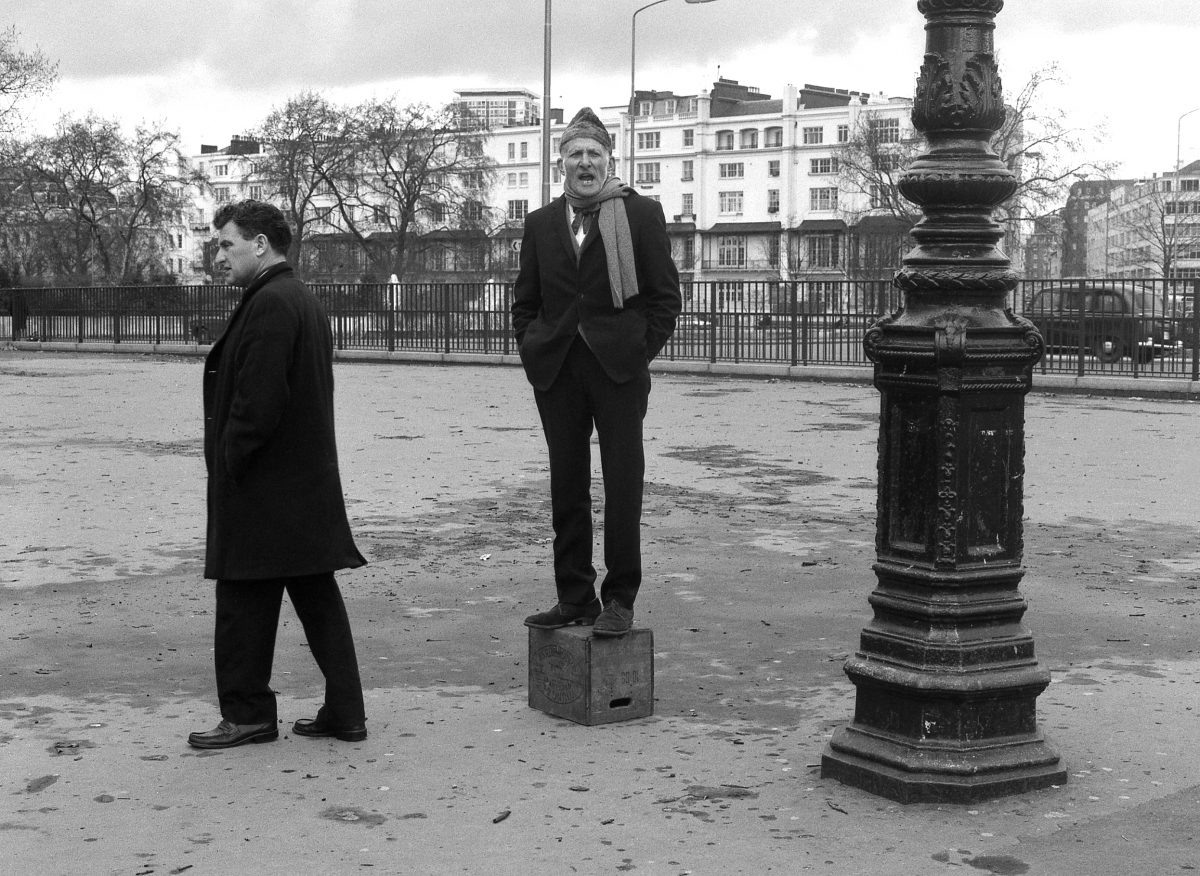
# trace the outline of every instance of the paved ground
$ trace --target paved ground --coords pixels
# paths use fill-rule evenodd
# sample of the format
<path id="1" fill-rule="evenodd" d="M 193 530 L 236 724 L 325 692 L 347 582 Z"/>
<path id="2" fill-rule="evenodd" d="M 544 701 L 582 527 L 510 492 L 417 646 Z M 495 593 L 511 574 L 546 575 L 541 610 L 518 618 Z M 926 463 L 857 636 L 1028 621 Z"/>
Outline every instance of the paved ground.
<path id="1" fill-rule="evenodd" d="M 855 694 L 840 668 L 871 612 L 877 394 L 868 386 L 676 375 L 656 376 L 648 427 L 647 578 L 637 622 L 655 631 L 658 704 L 652 718 L 588 729 L 526 708 L 526 633 L 519 620 L 550 598 L 547 482 L 535 409 L 519 371 L 506 367 L 338 364 L 339 443 L 352 522 L 370 566 L 342 575 L 367 683 L 370 739 L 358 745 L 295 738 L 207 755 L 187 748 L 185 734 L 216 723 L 211 664 L 212 587 L 200 578 L 203 497 L 198 360 L 0 351 L 0 420 L 7 460 L 0 470 L 0 679 L 0 872 L 18 874 L 436 873 L 855 874 L 1175 874 L 1200 869 L 1195 812 L 1200 802 L 1197 507 L 1200 419 L 1192 402 L 1031 395 L 1027 409 L 1026 546 L 1028 621 L 1054 682 L 1039 700 L 1039 720 L 1070 768 L 1067 786 L 971 806 L 899 805 L 820 778 L 816 766 L 831 732 L 850 719 Z M 275 677 L 285 722 L 313 713 L 320 685 L 292 618 L 280 636 Z"/>

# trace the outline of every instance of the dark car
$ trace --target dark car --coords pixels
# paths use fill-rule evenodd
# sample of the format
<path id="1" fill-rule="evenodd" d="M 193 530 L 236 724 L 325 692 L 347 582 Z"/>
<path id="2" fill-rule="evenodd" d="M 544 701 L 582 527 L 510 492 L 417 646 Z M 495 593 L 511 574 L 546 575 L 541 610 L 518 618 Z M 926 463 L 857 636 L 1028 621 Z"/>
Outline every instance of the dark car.
<path id="1" fill-rule="evenodd" d="M 211 344 L 224 332 L 227 322 L 227 318 L 201 318 L 192 320 L 188 330 L 196 344 Z"/>
<path id="2" fill-rule="evenodd" d="M 1124 357 L 1136 355 L 1139 362 L 1148 362 L 1153 358 L 1178 351 L 1181 346 L 1179 335 L 1184 316 L 1173 299 L 1164 300 L 1158 292 L 1139 284 L 1096 281 L 1081 281 L 1039 289 L 1031 298 L 1025 314 L 1038 328 L 1049 350 L 1074 350 L 1082 348 L 1106 363 L 1114 363 Z"/>

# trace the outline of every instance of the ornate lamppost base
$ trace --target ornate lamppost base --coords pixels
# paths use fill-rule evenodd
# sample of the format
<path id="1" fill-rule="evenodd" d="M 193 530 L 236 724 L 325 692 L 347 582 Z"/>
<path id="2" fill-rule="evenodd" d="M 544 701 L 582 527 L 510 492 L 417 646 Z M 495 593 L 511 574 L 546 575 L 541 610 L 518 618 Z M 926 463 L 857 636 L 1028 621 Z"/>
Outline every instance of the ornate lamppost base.
<path id="1" fill-rule="evenodd" d="M 1033 638 L 1021 621 L 1027 605 L 1021 595 L 1024 399 L 1045 346 L 1035 327 L 1009 309 L 1017 278 L 999 244 L 1005 235 L 993 213 L 1018 190 L 1016 177 L 989 145 L 1006 112 L 993 44 L 994 19 L 1004 0 L 917 0 L 926 21 L 926 50 L 914 100 L 913 125 L 925 137 L 927 150 L 909 165 L 899 183 L 900 192 L 925 213 L 912 232 L 916 246 L 904 259 L 894 283 L 904 293 L 900 309 L 869 328 L 863 341 L 881 397 L 875 591 L 869 596 L 874 615 L 845 671 L 857 689 L 854 720 L 835 734 L 822 757 L 822 775 L 897 801 L 970 803 L 1066 783 L 1067 769 L 1037 728 L 1036 700 L 1051 680 L 1035 659 Z"/>
<path id="2" fill-rule="evenodd" d="M 852 725 L 838 729 L 821 758 L 821 775 L 904 804 L 926 802 L 968 804 L 1063 785 L 1068 777 L 1057 753 L 1038 732 L 1009 740 L 992 738 L 978 744 L 959 740 L 914 740 L 885 735 L 870 729 Z"/>

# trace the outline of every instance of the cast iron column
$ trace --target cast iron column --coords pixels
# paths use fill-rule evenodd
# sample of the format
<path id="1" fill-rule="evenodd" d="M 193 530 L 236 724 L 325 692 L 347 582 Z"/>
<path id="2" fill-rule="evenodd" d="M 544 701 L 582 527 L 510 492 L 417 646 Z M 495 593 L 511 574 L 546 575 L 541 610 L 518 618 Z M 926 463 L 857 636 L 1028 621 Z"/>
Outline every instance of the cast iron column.
<path id="1" fill-rule="evenodd" d="M 912 120 L 929 145 L 900 181 L 901 191 L 925 213 L 912 232 L 916 244 L 893 281 L 903 294 L 902 308 L 869 328 L 864 341 L 881 397 L 878 473 L 876 588 L 869 598 L 874 614 L 845 670 L 857 689 L 854 721 L 837 731 L 822 757 L 822 774 L 901 802 L 972 802 L 1066 782 L 1066 769 L 1036 727 L 1036 699 L 1049 683 L 1049 673 L 1036 663 L 1033 638 L 1021 621 L 1027 605 L 1017 588 L 1021 578 L 1024 431 L 1024 398 L 1044 343 L 1033 326 L 1006 307 L 1017 278 L 999 244 L 1004 234 L 991 213 L 1015 192 L 1015 178 L 989 147 L 989 137 L 1003 124 L 1005 109 L 993 48 L 994 19 L 1004 0 L 919 0 L 926 22 L 926 51 L 915 94 Z"/>

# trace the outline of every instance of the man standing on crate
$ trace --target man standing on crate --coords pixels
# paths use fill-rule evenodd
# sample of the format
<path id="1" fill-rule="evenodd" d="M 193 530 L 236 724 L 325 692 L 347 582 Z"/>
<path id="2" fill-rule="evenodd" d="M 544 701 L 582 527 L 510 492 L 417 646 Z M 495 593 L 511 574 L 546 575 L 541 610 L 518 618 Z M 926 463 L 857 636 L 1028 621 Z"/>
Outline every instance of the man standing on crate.
<path id="1" fill-rule="evenodd" d="M 619 636 L 629 632 L 641 579 L 640 523 L 644 474 L 643 425 L 650 388 L 649 364 L 670 338 L 682 304 L 661 204 L 641 196 L 612 175 L 612 141 L 605 127 L 589 108 L 583 108 L 562 133 L 558 166 L 564 178 L 564 195 L 526 216 L 512 315 L 519 352 L 534 394 L 549 451 L 556 606 L 524 619 L 528 627 L 555 628 L 574 623 L 593 624 L 595 635 Z M 606 572 L 597 601 L 593 563 L 590 442 L 593 426 L 598 434 L 604 485 L 604 557 Z"/>
<path id="2" fill-rule="evenodd" d="M 325 678 L 325 701 L 315 718 L 298 720 L 291 729 L 298 735 L 356 741 L 366 739 L 365 714 L 358 665 L 348 617 L 333 571 L 365 564 L 352 538 L 345 509 L 335 445 L 331 330 L 325 311 L 284 259 L 293 235 L 282 213 L 273 205 L 249 200 L 221 207 L 213 221 L 218 233 L 217 268 L 227 270 L 229 282 L 245 290 L 226 330 L 207 355 L 204 377 L 205 457 L 208 473 L 205 578 L 216 579 L 215 668 L 222 722 L 213 730 L 190 734 L 188 744 L 202 749 L 220 749 L 278 738 L 276 697 L 269 683 L 281 602 L 285 590 L 299 616 L 310 648 Z"/>

